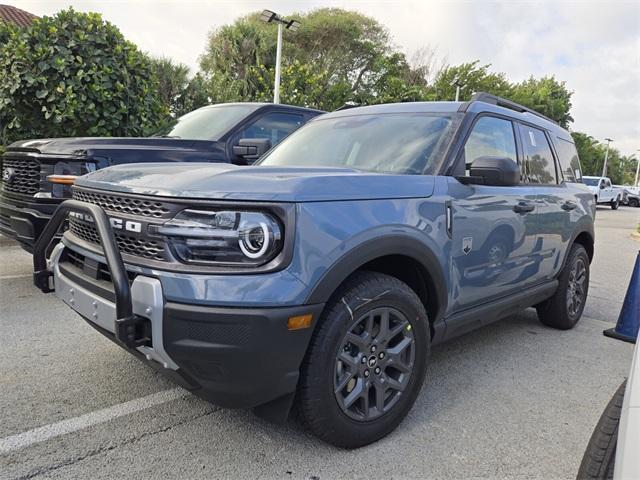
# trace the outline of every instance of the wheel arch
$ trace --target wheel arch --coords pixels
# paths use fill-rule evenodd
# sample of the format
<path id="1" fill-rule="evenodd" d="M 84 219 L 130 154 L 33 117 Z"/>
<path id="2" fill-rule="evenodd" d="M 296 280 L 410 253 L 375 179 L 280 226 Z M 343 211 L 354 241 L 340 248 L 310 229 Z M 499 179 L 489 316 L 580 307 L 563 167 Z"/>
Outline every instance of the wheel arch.
<path id="1" fill-rule="evenodd" d="M 575 243 L 582 245 L 587 252 L 587 255 L 589 255 L 589 263 L 593 262 L 594 248 L 594 240 L 593 229 L 589 230 L 585 229 L 579 231 L 575 233 L 572 240 L 569 244 L 571 246 L 567 250 L 564 256 L 564 259 L 562 263 L 562 267 L 563 269 L 569 255 L 569 251 Z"/>
<path id="2" fill-rule="evenodd" d="M 432 329 L 442 319 L 447 303 L 446 281 L 443 270 L 433 251 L 423 243 L 413 237 L 398 235 L 387 235 L 363 242 L 335 261 L 313 288 L 305 303 L 326 303 L 340 286 L 355 272 L 365 270 L 374 271 L 396 277 L 410 286 L 420 298 L 428 314 Z"/>

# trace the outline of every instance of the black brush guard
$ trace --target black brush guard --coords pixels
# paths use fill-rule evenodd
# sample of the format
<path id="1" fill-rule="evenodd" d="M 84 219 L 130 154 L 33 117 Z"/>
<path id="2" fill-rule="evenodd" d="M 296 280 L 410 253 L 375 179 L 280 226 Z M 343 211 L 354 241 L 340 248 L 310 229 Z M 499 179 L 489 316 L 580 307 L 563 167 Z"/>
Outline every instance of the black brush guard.
<path id="1" fill-rule="evenodd" d="M 107 265 L 110 271 L 115 295 L 116 314 L 115 327 L 115 336 L 118 341 L 131 348 L 150 344 L 149 320 L 139 316 L 133 313 L 131 290 L 125 267 L 106 213 L 100 206 L 73 200 L 66 200 L 57 208 L 52 217 L 35 243 L 33 253 L 34 270 L 33 277 L 34 285 L 46 294 L 56 290 L 50 283 L 54 273 L 47 269 L 47 249 L 59 230 L 70 211 L 88 213 L 94 220 L 94 224 L 99 234 Z"/>

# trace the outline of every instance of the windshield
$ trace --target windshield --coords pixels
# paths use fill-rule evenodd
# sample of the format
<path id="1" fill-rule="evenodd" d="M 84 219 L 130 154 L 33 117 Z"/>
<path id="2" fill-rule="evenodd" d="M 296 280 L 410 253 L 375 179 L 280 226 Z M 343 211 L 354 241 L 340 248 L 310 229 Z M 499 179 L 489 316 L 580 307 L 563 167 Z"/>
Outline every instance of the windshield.
<path id="1" fill-rule="evenodd" d="M 358 115 L 324 119 L 311 122 L 286 139 L 260 162 L 262 165 L 279 166 L 308 166 L 343 167 L 378 173 L 411 174 L 434 174 L 439 167 L 442 155 L 440 154 L 447 141 L 452 121 L 451 115 L 439 114 L 406 114 Z"/>
<path id="2" fill-rule="evenodd" d="M 589 186 L 598 186 L 599 180 L 601 179 L 597 178 L 589 178 L 583 177 L 583 183 Z"/>
<path id="3" fill-rule="evenodd" d="M 259 108 L 259 105 L 215 105 L 201 108 L 173 120 L 172 124 L 158 132 L 155 136 L 160 136 L 196 140 L 218 140 L 232 127 L 239 123 L 243 118 Z"/>

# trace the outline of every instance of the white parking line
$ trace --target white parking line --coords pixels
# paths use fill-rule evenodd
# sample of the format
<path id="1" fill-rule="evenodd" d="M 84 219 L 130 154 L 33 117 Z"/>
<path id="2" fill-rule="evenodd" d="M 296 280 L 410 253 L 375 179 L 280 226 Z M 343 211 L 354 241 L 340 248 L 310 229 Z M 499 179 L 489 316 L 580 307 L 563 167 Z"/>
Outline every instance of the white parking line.
<path id="1" fill-rule="evenodd" d="M 37 428 L 0 439 L 0 454 L 4 454 L 27 447 L 37 443 L 49 440 L 56 437 L 77 431 L 99 424 L 164 403 L 186 396 L 189 392 L 180 388 L 174 388 L 129 401 L 99 410 L 80 416 Z"/>
<path id="2" fill-rule="evenodd" d="M 31 277 L 33 276 L 33 273 L 27 273 L 29 274 L 25 274 L 5 275 L 0 275 L 0 280 L 11 279 L 15 279 Z"/>

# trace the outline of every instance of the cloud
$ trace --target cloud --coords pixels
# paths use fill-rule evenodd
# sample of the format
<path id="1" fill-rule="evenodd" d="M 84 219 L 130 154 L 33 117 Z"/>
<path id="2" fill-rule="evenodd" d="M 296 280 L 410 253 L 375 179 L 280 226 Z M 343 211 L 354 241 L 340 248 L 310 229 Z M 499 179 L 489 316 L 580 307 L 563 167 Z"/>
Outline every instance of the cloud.
<path id="1" fill-rule="evenodd" d="M 204 50 L 208 33 L 213 29 L 232 22 L 237 17 L 266 7 L 285 14 L 327 6 L 335 6 L 359 11 L 372 16 L 388 27 L 396 45 L 410 56 L 421 46 L 432 46 L 452 64 L 478 60 L 492 64 L 492 70 L 505 72 L 510 80 L 523 80 L 529 76 L 554 75 L 574 91 L 573 104 L 574 130 L 583 131 L 599 139 L 610 137 L 624 154 L 634 153 L 640 146 L 640 3 L 636 1 L 576 2 L 535 2 L 515 0 L 511 2 L 340 0 L 271 0 L 267 5 L 263 1 L 199 0 L 166 1 L 136 0 L 107 2 L 71 0 L 3 0 L 38 15 L 51 14 L 70 5 L 81 11 L 96 11 L 118 26 L 128 38 L 153 55 L 164 55 L 197 69 L 199 56 Z"/>

